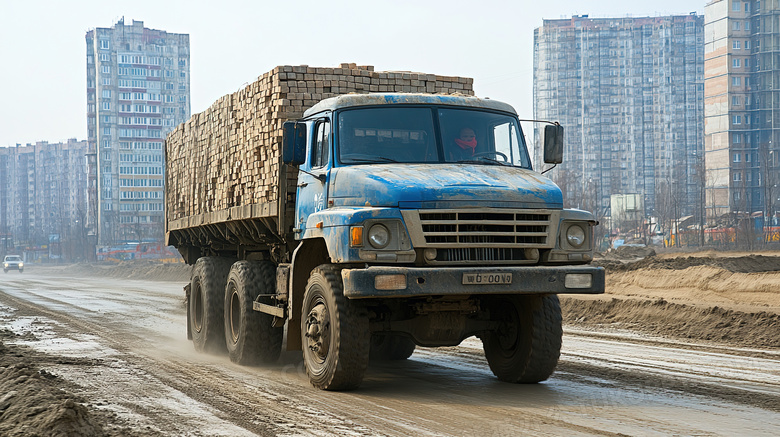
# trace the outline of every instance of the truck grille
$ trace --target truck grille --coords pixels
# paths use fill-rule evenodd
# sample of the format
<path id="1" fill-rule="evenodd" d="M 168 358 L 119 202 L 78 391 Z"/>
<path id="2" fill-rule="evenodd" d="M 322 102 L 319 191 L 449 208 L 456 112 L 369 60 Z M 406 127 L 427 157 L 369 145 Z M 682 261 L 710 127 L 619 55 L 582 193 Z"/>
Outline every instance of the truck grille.
<path id="1" fill-rule="evenodd" d="M 436 262 L 495 262 L 510 261 L 521 262 L 526 260 L 524 248 L 547 248 L 550 231 L 550 214 L 542 212 L 426 212 L 420 211 L 419 215 L 426 246 L 437 249 Z"/>

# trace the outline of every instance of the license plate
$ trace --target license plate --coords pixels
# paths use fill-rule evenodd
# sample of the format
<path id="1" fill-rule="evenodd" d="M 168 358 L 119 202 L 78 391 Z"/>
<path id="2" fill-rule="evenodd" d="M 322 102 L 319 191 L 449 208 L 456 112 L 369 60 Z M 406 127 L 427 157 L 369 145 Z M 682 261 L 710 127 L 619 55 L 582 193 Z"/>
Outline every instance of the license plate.
<path id="1" fill-rule="evenodd" d="M 462 277 L 462 284 L 467 285 L 480 285 L 503 284 L 512 284 L 512 273 L 464 273 Z"/>

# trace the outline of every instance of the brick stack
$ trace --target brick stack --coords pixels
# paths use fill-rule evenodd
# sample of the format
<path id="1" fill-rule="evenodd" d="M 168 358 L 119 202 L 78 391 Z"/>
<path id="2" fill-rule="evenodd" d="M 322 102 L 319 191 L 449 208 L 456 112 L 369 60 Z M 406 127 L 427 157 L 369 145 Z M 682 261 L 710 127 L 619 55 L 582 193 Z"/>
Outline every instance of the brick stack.
<path id="1" fill-rule="evenodd" d="M 472 78 L 442 76 L 408 72 L 376 72 L 372 66 L 357 66 L 353 64 L 341 64 L 340 68 L 317 68 L 306 66 L 280 66 L 261 76 L 257 81 L 234 93 L 220 98 L 205 111 L 194 115 L 190 119 L 173 130 L 166 138 L 166 213 L 168 221 L 227 210 L 232 207 L 266 203 L 279 202 L 278 184 L 281 166 L 280 154 L 283 122 L 301 118 L 304 111 L 323 99 L 347 93 L 389 92 L 474 95 Z"/>

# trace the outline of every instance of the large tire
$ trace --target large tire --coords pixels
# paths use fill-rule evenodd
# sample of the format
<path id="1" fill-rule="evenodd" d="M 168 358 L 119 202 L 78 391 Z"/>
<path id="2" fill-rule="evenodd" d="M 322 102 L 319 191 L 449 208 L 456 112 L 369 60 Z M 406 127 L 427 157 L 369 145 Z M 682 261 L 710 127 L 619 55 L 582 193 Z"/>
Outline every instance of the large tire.
<path id="1" fill-rule="evenodd" d="M 370 360 L 384 361 L 397 360 L 404 360 L 409 358 L 415 350 L 416 346 L 412 340 L 402 335 L 384 334 L 372 334 L 370 342 Z"/>
<path id="2" fill-rule="evenodd" d="M 225 287 L 230 267 L 234 260 L 220 257 L 200 257 L 193 267 L 190 286 L 189 315 L 190 330 L 194 346 L 197 351 L 218 354 L 225 353 L 224 319 L 223 321 Z"/>
<path id="3" fill-rule="evenodd" d="M 562 340 L 562 321 L 560 305 L 557 295 L 534 295 L 532 296 L 505 296 L 492 301 L 490 305 L 491 319 L 500 322 L 499 329 L 483 335 L 483 345 L 486 357 L 491 370 L 499 380 L 512 383 L 536 383 L 546 380 L 553 372 L 559 359 Z"/>
<path id="4" fill-rule="evenodd" d="M 316 388 L 327 390 L 345 390 L 357 388 L 361 383 L 368 366 L 370 335 L 367 311 L 361 304 L 347 299 L 343 296 L 343 288 L 340 270 L 334 266 L 322 265 L 313 270 L 307 284 L 302 307 L 302 340 L 304 364 L 311 383 Z"/>
<path id="5" fill-rule="evenodd" d="M 260 294 L 267 295 L 275 293 L 275 267 L 271 262 L 265 261 L 260 262 L 238 261 L 230 269 L 224 295 L 224 324 L 226 345 L 231 361 L 243 365 L 252 365 L 275 362 L 280 356 L 283 333 L 282 328 L 272 328 L 273 316 L 253 310 L 253 303 Z M 258 301 L 272 305 L 271 297 L 264 296 Z"/>

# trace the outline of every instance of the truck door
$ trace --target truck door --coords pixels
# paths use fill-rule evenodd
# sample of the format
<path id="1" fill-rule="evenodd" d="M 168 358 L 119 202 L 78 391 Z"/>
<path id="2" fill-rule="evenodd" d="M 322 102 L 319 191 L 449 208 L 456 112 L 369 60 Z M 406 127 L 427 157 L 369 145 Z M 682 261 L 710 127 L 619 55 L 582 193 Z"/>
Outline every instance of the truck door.
<path id="1" fill-rule="evenodd" d="M 326 207 L 327 195 L 327 177 L 331 159 L 331 124 L 329 119 L 323 118 L 315 121 L 313 125 L 313 135 L 308 147 L 307 161 L 299 167 L 304 171 L 299 172 L 298 179 L 296 210 L 296 239 L 302 237 L 306 230 L 306 222 L 310 214 L 318 212 Z"/>

